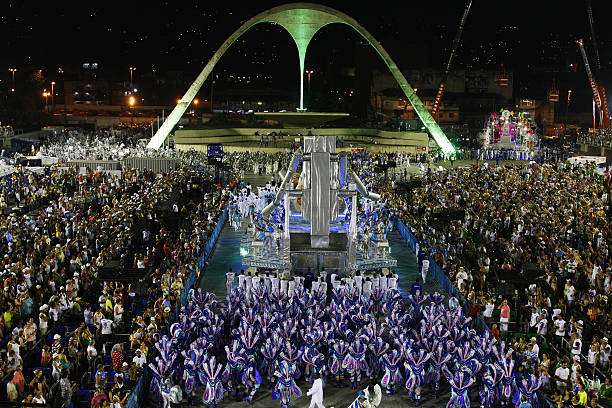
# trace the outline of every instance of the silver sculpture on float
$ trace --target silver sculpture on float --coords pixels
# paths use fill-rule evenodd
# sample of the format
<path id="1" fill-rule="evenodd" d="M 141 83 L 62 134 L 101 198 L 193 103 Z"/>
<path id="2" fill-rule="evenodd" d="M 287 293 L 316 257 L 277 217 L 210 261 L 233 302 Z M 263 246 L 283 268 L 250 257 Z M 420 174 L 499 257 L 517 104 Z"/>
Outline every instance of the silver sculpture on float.
<path id="1" fill-rule="evenodd" d="M 263 208 L 258 216 L 267 223 L 263 233 L 247 235 L 242 244 L 245 254 L 243 264 L 251 267 L 276 270 L 291 269 L 303 270 L 311 268 L 316 272 L 323 269 L 350 274 L 356 270 L 363 270 L 395 267 L 398 263 L 389 254 L 389 246 L 385 235 L 377 231 L 359 231 L 357 200 L 359 193 L 365 199 L 379 201 L 381 196 L 368 190 L 357 174 L 350 168 L 346 157 L 336 152 L 336 136 L 304 136 L 302 152 L 294 155 L 286 172 L 279 172 L 281 182 L 274 198 Z M 282 202 L 283 227 L 269 221 L 279 210 Z M 274 234 L 278 234 L 278 250 L 266 250 L 266 242 L 270 242 Z M 296 181 L 296 175 L 301 164 L 301 171 Z"/>

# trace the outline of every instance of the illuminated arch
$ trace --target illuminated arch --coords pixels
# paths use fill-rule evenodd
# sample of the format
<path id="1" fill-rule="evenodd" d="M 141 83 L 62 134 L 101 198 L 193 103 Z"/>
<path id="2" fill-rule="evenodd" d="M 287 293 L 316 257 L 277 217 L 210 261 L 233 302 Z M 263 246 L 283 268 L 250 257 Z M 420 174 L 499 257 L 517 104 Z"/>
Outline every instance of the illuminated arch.
<path id="1" fill-rule="evenodd" d="M 253 17 L 236 30 L 219 48 L 192 84 L 168 117 L 149 142 L 148 147 L 155 149 L 161 147 L 172 129 L 178 122 L 221 57 L 238 38 L 255 25 L 263 22 L 279 24 L 287 30 L 294 40 L 298 48 L 300 77 L 300 110 L 304 110 L 303 104 L 304 62 L 308 45 L 315 34 L 323 27 L 332 23 L 341 23 L 350 26 L 368 41 L 381 57 L 391 72 L 422 122 L 444 152 L 450 153 L 455 150 L 443 132 L 427 110 L 390 56 L 373 36 L 355 20 L 349 16 L 331 8 L 311 3 L 292 3 L 267 10 Z"/>

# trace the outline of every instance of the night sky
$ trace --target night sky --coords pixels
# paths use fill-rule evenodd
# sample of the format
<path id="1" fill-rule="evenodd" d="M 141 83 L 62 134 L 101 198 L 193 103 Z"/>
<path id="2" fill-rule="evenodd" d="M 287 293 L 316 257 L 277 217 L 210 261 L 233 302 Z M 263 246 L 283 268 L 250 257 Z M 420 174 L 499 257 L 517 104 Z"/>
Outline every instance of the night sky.
<path id="1" fill-rule="evenodd" d="M 0 58 L 5 66 L 33 66 L 49 67 L 97 61 L 105 70 L 125 72 L 130 65 L 137 66 L 139 70 L 168 69 L 197 72 L 228 35 L 254 14 L 285 2 L 251 2 L 247 5 L 239 2 L 180 1 L 146 2 L 131 1 L 31 2 L 9 0 L 3 3 L 0 26 L 4 46 Z M 520 0 L 511 2 L 474 0 L 464 33 L 463 43 L 455 67 L 483 67 L 503 63 L 508 67 L 523 69 L 544 65 L 562 70 L 567 61 L 580 57 L 572 41 L 579 37 L 589 38 L 588 22 L 583 0 Z M 420 63 L 436 68 L 442 66 L 465 4 L 463 0 L 446 1 L 362 2 L 326 1 L 320 3 L 350 14 L 383 43 L 393 58 L 401 64 L 404 47 L 423 46 L 427 51 L 427 57 Z M 243 37 L 243 41 L 227 54 L 225 63 L 246 71 L 261 72 L 265 66 L 282 64 L 296 54 L 288 35 L 277 35 L 282 29 L 268 25 L 261 25 Z M 592 0 L 603 63 L 612 67 L 612 34 L 608 20 L 612 10 L 612 2 L 605 0 Z M 360 39 L 346 27 L 324 29 L 315 38 L 312 48 L 341 45 L 343 40 Z M 315 65 L 326 61 L 310 61 Z"/>

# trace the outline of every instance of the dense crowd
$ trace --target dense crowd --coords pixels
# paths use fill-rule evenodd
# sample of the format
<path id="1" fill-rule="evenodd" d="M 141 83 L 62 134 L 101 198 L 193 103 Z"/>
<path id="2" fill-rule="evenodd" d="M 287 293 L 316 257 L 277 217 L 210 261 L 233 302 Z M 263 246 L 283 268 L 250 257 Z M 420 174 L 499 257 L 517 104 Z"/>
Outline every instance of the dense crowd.
<path id="1" fill-rule="evenodd" d="M 3 399 L 39 403 L 56 400 L 68 407 L 73 395 L 91 399 L 92 406 L 125 403 L 131 387 L 141 374 L 156 337 L 166 329 L 185 280 L 191 271 L 194 259 L 202 250 L 223 208 L 228 192 L 219 188 L 202 195 L 192 194 L 194 173 L 200 181 L 197 192 L 202 190 L 201 174 L 180 170 L 158 176 L 152 173 L 128 170 L 112 175 L 100 171 L 82 174 L 77 168 L 57 169 L 37 173 L 19 171 L 4 177 L 1 182 L 3 211 L 6 215 L 0 222 L 3 290 L 0 296 L 0 339 L 3 349 L 0 358 L 0 375 L 4 378 Z M 133 288 L 131 284 L 110 280 L 103 282 L 98 277 L 101 269 L 111 264 L 117 273 L 130 268 L 149 271 L 144 278 L 151 283 L 147 290 Z M 28 203 L 12 211 L 7 204 Z"/>
<path id="2" fill-rule="evenodd" d="M 221 305 L 208 294 L 192 293 L 188 306 L 179 313 L 179 323 L 168 332 L 183 287 L 231 192 L 220 187 L 196 198 L 193 173 L 183 170 L 157 176 L 151 173 L 126 170 L 115 176 L 98 171 L 85 174 L 70 168 L 39 173 L 17 172 L 1 179 L 0 207 L 7 215 L 0 221 L 3 291 L 0 296 L 1 373 L 5 379 L 6 400 L 40 403 L 59 395 L 65 404 L 77 395 L 90 397 L 92 406 L 124 405 L 134 384 L 151 361 L 161 400 L 171 384 L 181 384 L 198 370 L 187 365 L 166 376 L 168 355 L 185 350 L 194 366 L 209 366 L 202 383 L 211 393 L 204 401 L 211 406 L 222 400 L 211 374 L 219 364 L 205 353 L 229 364 L 222 369 L 225 387 L 243 387 L 245 399 L 251 399 L 264 379 L 284 406 L 297 394 L 296 371 L 305 370 L 311 383 L 320 377 L 341 381 L 344 375 L 357 387 L 362 373 L 393 393 L 402 376 L 432 387 L 431 377 L 421 378 L 422 371 L 436 365 L 413 352 L 433 347 L 435 338 L 418 332 L 417 320 L 427 313 L 420 289 L 405 301 L 394 288 L 380 287 L 364 297 L 353 284 L 327 292 L 297 284 L 293 293 L 272 293 L 272 280 L 236 289 Z M 440 364 L 433 368 L 446 375 L 456 398 L 468 387 L 460 374 L 465 364 L 484 386 L 497 368 L 482 371 L 461 360 L 460 348 L 489 345 L 489 337 L 469 331 L 470 322 L 480 316 L 491 326 L 491 339 L 502 339 L 512 351 L 514 390 L 529 398 L 530 383 L 537 380 L 550 399 L 562 406 L 610 406 L 610 301 L 612 265 L 610 261 L 610 175 L 600 175 L 590 165 L 572 166 L 557 160 L 511 167 L 482 165 L 433 172 L 424 165 L 432 156 L 352 155 L 351 161 L 368 187 L 384 195 L 390 210 L 412 230 L 420 244 L 420 261 L 430 255 L 459 290 L 462 309 L 443 305 L 436 294 L 426 298 L 458 316 L 446 329 L 458 337 L 457 348 L 442 350 L 458 362 L 447 373 Z M 289 164 L 290 154 L 244 153 L 225 155 L 233 171 L 274 175 Z M 44 147 L 54 153 L 65 142 L 101 148 L 93 157 L 117 157 L 101 135 L 67 134 Z M 500 293 L 499 276 L 519 273 L 535 265 L 544 279 L 530 282 L 513 297 Z M 376 167 L 392 160 L 409 167 L 412 161 L 420 163 L 421 175 L 410 192 L 401 187 L 409 172 L 399 171 L 386 179 Z M 118 270 L 146 270 L 147 288 L 119 280 L 98 278 L 102 270 L 112 262 Z M 507 366 L 503 345 L 491 343 L 488 360 Z M 172 350 L 164 334 L 176 337 L 179 328 L 183 350 Z M 210 346 L 189 337 L 186 327 L 197 327 Z M 124 132 L 103 135 L 135 148 Z M 395 344 L 401 333 L 417 348 L 411 349 Z M 413 400 L 421 398 L 412 381 L 407 387 Z M 10 209 L 21 202 L 28 205 L 24 214 Z M 202 156 L 191 151 L 190 165 L 198 164 Z M 387 332 L 378 327 L 377 319 L 387 319 Z M 282 317 L 296 329 L 283 328 Z M 399 312 L 406 312 L 410 319 L 400 320 Z M 195 349 L 205 350 L 199 355 L 188 354 Z M 285 335 L 295 344 L 284 345 Z"/>
<path id="3" fill-rule="evenodd" d="M 594 145 L 599 146 L 608 147 L 612 147 L 612 131 L 609 129 L 598 129 L 594 131 L 591 130 L 587 131 L 582 131 L 578 132 L 578 136 L 577 140 L 580 142 Z"/>
<path id="4" fill-rule="evenodd" d="M 511 342 L 517 360 L 523 364 L 525 370 L 545 379 L 545 388 L 553 400 L 558 398 L 553 393 L 554 383 L 561 392 L 570 391 L 564 398 L 572 400 L 578 397 L 582 406 L 586 405 L 579 388 L 595 394 L 598 388 L 597 377 L 601 382 L 610 376 L 610 346 L 608 340 L 612 327 L 610 296 L 612 267 L 609 250 L 612 227 L 610 220 L 610 175 L 599 175 L 591 165 L 574 167 L 564 162 L 520 166 L 491 166 L 485 165 L 439 171 L 426 171 L 410 192 L 398 188 L 393 191 L 388 183 L 378 183 L 374 188 L 385 192 L 399 212 L 400 219 L 411 228 L 424 253 L 430 254 L 459 290 L 471 317 L 483 316 L 491 325 L 492 333 Z M 500 295 L 500 276 L 514 276 L 515 281 L 527 279 L 525 291 L 510 297 Z M 523 278 L 518 273 L 535 267 L 543 279 Z M 600 394 L 600 403 L 610 405 L 609 383 Z M 555 358 L 539 351 L 545 346 L 556 354 Z M 507 335 L 507 331 L 524 333 L 520 338 Z M 525 320 L 526 330 L 518 326 L 517 321 Z M 499 323 L 492 321 L 498 310 Z M 525 332 L 533 333 L 525 342 Z"/>

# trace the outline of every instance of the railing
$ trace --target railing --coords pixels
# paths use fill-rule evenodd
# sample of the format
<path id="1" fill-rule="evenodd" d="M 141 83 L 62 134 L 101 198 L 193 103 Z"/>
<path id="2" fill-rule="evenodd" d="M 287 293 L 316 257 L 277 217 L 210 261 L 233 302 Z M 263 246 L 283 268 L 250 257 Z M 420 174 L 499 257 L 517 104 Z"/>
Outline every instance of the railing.
<path id="1" fill-rule="evenodd" d="M 607 137 L 603 137 L 599 135 L 579 135 L 577 139 L 578 142 L 595 146 L 603 147 L 612 148 L 612 135 L 604 135 Z"/>
<path id="2" fill-rule="evenodd" d="M 452 283 L 430 255 L 428 257 L 430 264 L 429 272 L 447 294 L 451 296 L 460 297 L 461 295 L 459 291 Z M 422 247 L 412 233 L 408 227 L 406 227 L 402 221 L 396 218 L 395 222 L 395 226 L 411 249 L 416 253 L 417 244 Z M 485 322 L 481 317 L 477 317 L 475 322 L 477 331 L 489 331 L 489 328 Z"/>
<path id="3" fill-rule="evenodd" d="M 186 304 L 188 299 L 189 294 L 193 286 L 196 282 L 200 274 L 204 269 L 208 258 L 212 252 L 223 226 L 227 218 L 228 211 L 226 207 L 221 215 L 214 230 L 201 253 L 195 262 L 192 270 L 184 285 L 183 290 L 179 298 L 179 301 L 170 319 L 169 326 L 178 320 L 180 308 Z M 151 379 L 151 372 L 149 368 L 145 366 L 144 372 L 127 401 L 126 408 L 138 408 L 142 407 Z"/>

